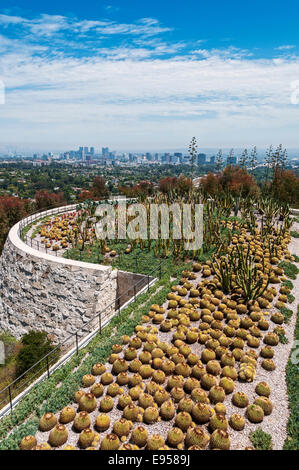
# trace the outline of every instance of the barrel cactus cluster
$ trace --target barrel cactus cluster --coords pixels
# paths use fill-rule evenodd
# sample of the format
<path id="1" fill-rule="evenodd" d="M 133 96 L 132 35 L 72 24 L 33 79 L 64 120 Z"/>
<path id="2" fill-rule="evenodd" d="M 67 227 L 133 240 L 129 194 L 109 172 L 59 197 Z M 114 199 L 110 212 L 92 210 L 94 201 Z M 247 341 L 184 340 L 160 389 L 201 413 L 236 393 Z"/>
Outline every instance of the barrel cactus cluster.
<path id="1" fill-rule="evenodd" d="M 290 236 L 287 229 L 283 234 L 274 227 L 265 234 L 256 227 L 254 236 L 240 223 L 234 221 L 234 228 L 239 231 L 233 237 L 226 253 L 202 264 L 198 262 L 183 272 L 178 284 L 172 286 L 163 305 L 154 304 L 136 327 L 133 337 L 124 336 L 121 344 L 114 344 L 107 364 L 94 364 L 89 374 L 82 377 L 81 388 L 75 394 L 73 403 L 56 414 L 48 413 L 40 418 L 38 435 L 24 437 L 20 443 L 20 449 L 42 449 L 46 448 L 115 450 L 214 449 L 229 450 L 237 433 L 249 433 L 247 428 L 265 421 L 277 404 L 271 401 L 271 373 L 276 365 L 275 349 L 279 343 L 278 326 L 283 330 L 284 318 L 276 305 L 287 305 L 284 270 L 278 264 L 283 260 L 293 260 L 288 250 Z M 268 382 L 258 379 L 260 370 L 267 374 Z M 247 386 L 251 393 L 243 393 Z"/>

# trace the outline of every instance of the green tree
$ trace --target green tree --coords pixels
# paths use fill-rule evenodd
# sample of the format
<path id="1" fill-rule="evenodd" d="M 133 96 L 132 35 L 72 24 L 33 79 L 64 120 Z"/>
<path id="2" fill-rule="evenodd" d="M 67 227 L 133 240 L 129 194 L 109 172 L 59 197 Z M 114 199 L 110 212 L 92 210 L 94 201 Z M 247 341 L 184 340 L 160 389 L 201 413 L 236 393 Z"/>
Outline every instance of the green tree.
<path id="1" fill-rule="evenodd" d="M 37 363 L 41 359 L 52 351 L 53 351 L 54 347 L 53 343 L 49 338 L 47 333 L 43 331 L 31 331 L 24 335 L 21 342 L 23 347 L 19 352 L 16 361 L 16 366 L 17 376 L 21 375 Z M 54 361 L 54 355 L 56 360 L 59 356 L 59 349 L 48 358 L 51 365 Z M 39 364 L 36 369 L 38 370 L 46 365 L 46 361 L 44 364 Z"/>
<path id="2" fill-rule="evenodd" d="M 189 159 L 191 166 L 191 176 L 193 182 L 194 169 L 194 166 L 196 159 L 198 155 L 198 148 L 197 144 L 196 137 L 193 137 L 191 140 L 189 147 Z"/>
<path id="3" fill-rule="evenodd" d="M 223 156 L 222 151 L 223 150 L 219 149 L 218 153 L 217 153 L 215 161 L 215 165 L 217 173 L 220 173 L 222 171 L 223 167 Z"/>

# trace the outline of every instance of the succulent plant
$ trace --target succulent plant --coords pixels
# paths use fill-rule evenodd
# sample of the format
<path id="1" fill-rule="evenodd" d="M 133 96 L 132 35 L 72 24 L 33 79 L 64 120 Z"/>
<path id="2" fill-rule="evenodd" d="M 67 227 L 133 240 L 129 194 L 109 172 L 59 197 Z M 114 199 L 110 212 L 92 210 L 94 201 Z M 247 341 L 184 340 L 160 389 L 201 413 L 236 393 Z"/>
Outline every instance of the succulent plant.
<path id="1" fill-rule="evenodd" d="M 185 397 L 181 399 L 178 404 L 178 410 L 186 412 L 191 413 L 194 403 L 192 399 L 188 397 Z"/>
<path id="2" fill-rule="evenodd" d="M 216 429 L 227 430 L 228 428 L 228 422 L 224 414 L 218 414 L 216 413 L 212 415 L 209 422 L 209 427 L 212 432 L 216 430 Z"/>
<path id="3" fill-rule="evenodd" d="M 175 408 L 173 403 L 172 400 L 168 400 L 163 402 L 160 408 L 160 414 L 163 420 L 169 420 L 173 418 L 175 414 Z"/>
<path id="4" fill-rule="evenodd" d="M 202 374 L 201 381 L 201 386 L 205 389 L 209 390 L 210 389 L 214 386 L 217 385 L 217 381 L 215 377 L 211 374 L 207 374 L 207 373 L 203 375 Z"/>
<path id="5" fill-rule="evenodd" d="M 124 355 L 125 360 L 130 361 L 132 361 L 137 358 L 137 353 L 136 349 L 132 347 L 129 347 L 125 350 Z"/>
<path id="6" fill-rule="evenodd" d="M 79 402 L 79 410 L 82 411 L 86 411 L 89 413 L 93 412 L 96 409 L 97 403 L 95 396 L 91 393 L 85 393 L 81 398 Z"/>
<path id="7" fill-rule="evenodd" d="M 119 385 L 120 384 L 115 383 L 111 383 L 107 388 L 106 392 L 108 396 L 114 397 L 121 393 L 121 389 L 122 390 Z"/>
<path id="8" fill-rule="evenodd" d="M 232 403 L 236 406 L 240 408 L 244 408 L 248 406 L 249 401 L 248 398 L 245 393 L 241 392 L 235 392 L 232 398 Z"/>
<path id="9" fill-rule="evenodd" d="M 269 397 L 271 392 L 269 385 L 265 382 L 259 382 L 256 386 L 255 391 L 258 395 L 262 396 Z"/>
<path id="10" fill-rule="evenodd" d="M 127 394 L 121 394 L 118 400 L 118 406 L 120 409 L 124 409 L 127 405 L 132 404 L 132 398 Z"/>
<path id="11" fill-rule="evenodd" d="M 274 361 L 271 359 L 264 359 L 261 364 L 264 369 L 268 371 L 272 371 L 275 370 L 276 367 Z"/>
<path id="12" fill-rule="evenodd" d="M 85 449 L 91 446 L 94 440 L 95 436 L 95 434 L 93 430 L 89 428 L 85 429 L 80 433 L 79 439 L 79 443 L 81 447 Z"/>
<path id="13" fill-rule="evenodd" d="M 203 363 L 207 363 L 212 360 L 216 359 L 216 354 L 214 350 L 206 348 L 206 349 L 203 350 L 201 355 L 201 359 Z"/>
<path id="14" fill-rule="evenodd" d="M 130 404 L 126 406 L 123 411 L 123 417 L 131 421 L 136 421 L 138 417 L 139 413 L 139 407 L 133 404 Z"/>
<path id="15" fill-rule="evenodd" d="M 141 393 L 143 393 L 142 389 L 140 385 L 140 384 L 136 386 L 131 388 L 129 391 L 129 394 L 133 401 L 134 401 L 138 400 Z"/>
<path id="16" fill-rule="evenodd" d="M 183 442 L 185 437 L 183 432 L 180 428 L 176 427 L 175 427 L 168 431 L 167 440 L 170 446 L 175 447 L 176 447 Z"/>
<path id="17" fill-rule="evenodd" d="M 141 426 L 136 426 L 138 427 L 134 428 L 131 434 L 131 438 L 132 442 L 140 447 L 144 447 L 147 443 L 148 435 L 148 433 L 145 427 Z"/>
<path id="18" fill-rule="evenodd" d="M 193 377 L 190 377 L 185 381 L 184 388 L 187 393 L 191 393 L 193 389 L 198 388 L 200 385 L 199 380 Z"/>
<path id="19" fill-rule="evenodd" d="M 74 400 L 76 403 L 80 403 L 79 402 L 81 398 L 85 393 L 83 390 L 79 390 L 75 392 L 74 396 Z"/>
<path id="20" fill-rule="evenodd" d="M 149 424 L 153 423 L 157 421 L 159 417 L 159 412 L 158 408 L 154 407 L 149 407 L 145 409 L 143 416 L 143 421 L 148 424 Z"/>
<path id="21" fill-rule="evenodd" d="M 222 370 L 222 376 L 224 377 L 228 377 L 232 379 L 232 380 L 236 380 L 238 376 L 237 372 L 235 368 L 230 366 L 225 366 Z"/>
<path id="22" fill-rule="evenodd" d="M 173 389 L 172 387 L 170 394 L 172 398 L 173 398 L 175 402 L 179 402 L 185 395 L 183 388 L 178 387 L 174 387 Z"/>
<path id="23" fill-rule="evenodd" d="M 179 412 L 176 416 L 175 423 L 176 427 L 180 428 L 183 431 L 185 431 L 190 427 L 192 423 L 192 419 L 191 415 L 187 412 Z"/>
<path id="24" fill-rule="evenodd" d="M 74 420 L 74 419 L 76 415 L 76 411 L 73 407 L 69 406 L 66 406 L 61 410 L 59 418 L 59 422 L 62 424 L 66 424 Z"/>
<path id="25" fill-rule="evenodd" d="M 81 380 L 83 388 L 84 387 L 88 387 L 92 386 L 95 382 L 95 377 L 91 374 L 87 374 L 83 376 Z"/>
<path id="26" fill-rule="evenodd" d="M 199 427 L 193 427 L 188 429 L 187 434 L 186 432 L 185 443 L 190 451 L 190 447 L 194 446 L 198 446 L 200 449 L 204 449 L 208 445 L 210 438 L 208 434 L 202 429 Z"/>
<path id="27" fill-rule="evenodd" d="M 220 386 L 214 386 L 210 389 L 209 394 L 209 398 L 212 403 L 216 403 L 223 402 L 225 399 L 226 394 L 224 389 Z"/>
<path id="28" fill-rule="evenodd" d="M 228 432 L 223 430 L 217 429 L 212 433 L 212 434 L 210 438 L 210 444 L 212 449 L 227 450 L 231 449 L 230 448 L 230 438 Z"/>
<path id="29" fill-rule="evenodd" d="M 99 383 L 96 383 L 91 387 L 90 392 L 97 398 L 98 398 L 103 395 L 104 391 L 104 387 L 103 385 Z M 79 401 L 80 403 L 80 400 Z"/>
<path id="30" fill-rule="evenodd" d="M 106 371 L 106 367 L 105 365 L 101 363 L 96 363 L 92 368 L 92 374 L 96 376 L 101 375 Z"/>
<path id="31" fill-rule="evenodd" d="M 175 369 L 175 363 L 172 361 L 168 359 L 164 359 L 161 366 L 162 371 L 167 375 L 169 375 L 173 373 Z"/>
<path id="32" fill-rule="evenodd" d="M 120 446 L 120 441 L 118 437 L 114 434 L 109 434 L 105 436 L 104 437 L 101 443 L 101 450 L 107 450 L 111 451 L 118 450 Z"/>
<path id="33" fill-rule="evenodd" d="M 96 429 L 101 432 L 105 431 L 109 428 L 110 424 L 110 418 L 108 414 L 104 413 L 100 414 L 99 414 L 96 419 L 95 424 Z"/>
<path id="34" fill-rule="evenodd" d="M 226 394 L 228 394 L 232 393 L 235 387 L 235 384 L 233 380 L 229 377 L 222 377 L 219 382 L 219 386 L 223 388 Z"/>
<path id="35" fill-rule="evenodd" d="M 205 367 L 201 364 L 197 364 L 192 367 L 192 376 L 196 377 L 194 378 L 200 379 L 206 372 L 206 371 Z"/>
<path id="36" fill-rule="evenodd" d="M 147 449 L 152 450 L 157 450 L 164 446 L 165 444 L 164 438 L 160 435 L 158 434 L 154 434 L 148 438 L 147 445 Z"/>
<path id="37" fill-rule="evenodd" d="M 106 395 L 105 397 L 101 399 L 99 408 L 100 410 L 101 411 L 106 413 L 112 410 L 114 405 L 114 404 L 113 400 L 111 396 Z"/>
<path id="38" fill-rule="evenodd" d="M 273 333 L 269 332 L 264 337 L 264 343 L 271 346 L 276 346 L 279 342 L 279 338 L 277 334 L 272 332 Z"/>
<path id="39" fill-rule="evenodd" d="M 260 396 L 254 400 L 254 404 L 259 406 L 263 409 L 265 417 L 271 414 L 273 409 L 273 404 L 269 398 L 264 396 Z"/>
<path id="40" fill-rule="evenodd" d="M 45 432 L 50 430 L 57 424 L 57 420 L 56 416 L 52 413 L 48 412 L 49 413 L 45 413 L 41 418 L 39 422 L 39 427 L 40 431 Z"/>
<path id="41" fill-rule="evenodd" d="M 112 383 L 114 379 L 113 380 L 113 375 L 111 373 L 107 372 L 106 371 L 103 375 L 102 373 L 101 379 L 101 383 L 104 385 L 108 385 Z"/>
<path id="42" fill-rule="evenodd" d="M 57 447 L 61 446 L 67 441 L 68 437 L 68 433 L 66 427 L 62 424 L 57 424 L 51 431 L 49 435 L 49 444 L 53 447 Z"/>
<path id="43" fill-rule="evenodd" d="M 145 393 L 141 393 L 138 398 L 139 404 L 144 409 L 150 406 L 153 406 L 154 402 L 153 396 L 149 394 Z"/>
<path id="44" fill-rule="evenodd" d="M 244 429 L 245 425 L 245 421 L 244 417 L 239 414 L 235 413 L 230 417 L 229 423 L 233 430 L 240 431 Z"/>
<path id="45" fill-rule="evenodd" d="M 234 356 L 230 353 L 227 352 L 221 356 L 221 361 L 220 361 L 222 366 L 234 366 L 235 364 L 235 360 Z"/>
<path id="46" fill-rule="evenodd" d="M 268 345 L 266 346 L 264 346 L 261 350 L 260 355 L 264 358 L 268 359 L 272 359 L 274 356 L 274 351 L 272 347 Z"/>
<path id="47" fill-rule="evenodd" d="M 198 387 L 198 388 L 193 389 L 191 393 L 192 400 L 197 403 L 209 403 L 208 395 L 207 394 L 202 388 Z"/>
<path id="48" fill-rule="evenodd" d="M 252 404 L 248 406 L 246 411 L 246 415 L 250 422 L 254 423 L 258 423 L 262 422 L 264 417 L 264 413 L 263 409 L 259 406 L 255 404 Z"/>
<path id="49" fill-rule="evenodd" d="M 162 389 L 157 389 L 157 390 L 154 394 L 154 399 L 156 403 L 160 406 L 166 401 L 169 399 L 169 394 L 165 389 L 161 388 Z"/>
<path id="50" fill-rule="evenodd" d="M 146 392 L 152 395 L 154 395 L 156 391 L 160 390 L 159 389 L 159 385 L 155 382 L 152 380 L 146 384 Z"/>
<path id="51" fill-rule="evenodd" d="M 200 403 L 195 403 L 192 409 L 192 415 L 193 417 L 198 423 L 203 424 L 208 423 L 212 415 L 212 411 L 210 406 L 208 404 Z"/>
<path id="52" fill-rule="evenodd" d="M 208 362 L 206 366 L 206 370 L 208 373 L 216 376 L 220 374 L 221 370 L 221 367 L 218 361 L 216 360 L 212 360 Z"/>
<path id="53" fill-rule="evenodd" d="M 130 432 L 132 424 L 131 421 L 128 420 L 124 418 L 122 418 L 114 422 L 113 429 L 113 433 L 117 435 L 119 437 L 128 436 Z"/>
<path id="54" fill-rule="evenodd" d="M 152 374 L 152 380 L 158 383 L 159 384 L 163 384 L 165 382 L 166 378 L 166 377 L 165 373 L 161 370 L 157 369 L 159 370 L 154 370 Z"/>
<path id="55" fill-rule="evenodd" d="M 224 403 L 217 403 L 214 408 L 216 413 L 219 414 L 225 415 L 226 413 L 226 405 L 225 407 Z"/>
<path id="56" fill-rule="evenodd" d="M 125 359 L 124 359 L 119 358 L 114 361 L 112 369 L 112 372 L 117 375 L 118 374 L 122 372 L 126 372 L 128 369 L 128 364 Z"/>
<path id="57" fill-rule="evenodd" d="M 77 413 L 74 419 L 73 425 L 76 430 L 78 431 L 82 431 L 82 430 L 90 427 L 91 422 L 89 414 L 85 411 L 80 411 L 82 412 Z"/>
<path id="58" fill-rule="evenodd" d="M 37 441 L 35 437 L 36 436 L 29 435 L 27 436 L 25 436 L 21 441 L 19 445 L 20 450 L 32 450 L 36 445 L 37 447 Z"/>

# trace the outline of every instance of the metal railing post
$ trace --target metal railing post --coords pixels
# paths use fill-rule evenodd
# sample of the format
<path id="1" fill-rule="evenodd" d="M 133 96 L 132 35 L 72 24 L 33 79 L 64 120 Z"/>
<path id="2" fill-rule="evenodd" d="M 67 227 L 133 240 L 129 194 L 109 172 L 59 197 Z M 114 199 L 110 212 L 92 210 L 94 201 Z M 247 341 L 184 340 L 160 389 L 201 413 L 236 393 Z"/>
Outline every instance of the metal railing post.
<path id="1" fill-rule="evenodd" d="M 102 334 L 102 323 L 101 312 L 99 315 L 99 326 L 100 334 Z"/>
<path id="2" fill-rule="evenodd" d="M 12 401 L 11 387 L 9 385 L 9 390 L 8 388 L 9 392 L 9 398 L 10 404 L 11 414 L 13 410 Z"/>
<path id="3" fill-rule="evenodd" d="M 47 365 L 47 373 L 48 379 L 50 377 L 49 364 L 49 360 L 48 355 L 46 359 Z"/>
<path id="4" fill-rule="evenodd" d="M 76 353 L 78 356 L 79 351 L 78 344 L 78 334 L 77 330 L 75 334 L 76 340 Z"/>

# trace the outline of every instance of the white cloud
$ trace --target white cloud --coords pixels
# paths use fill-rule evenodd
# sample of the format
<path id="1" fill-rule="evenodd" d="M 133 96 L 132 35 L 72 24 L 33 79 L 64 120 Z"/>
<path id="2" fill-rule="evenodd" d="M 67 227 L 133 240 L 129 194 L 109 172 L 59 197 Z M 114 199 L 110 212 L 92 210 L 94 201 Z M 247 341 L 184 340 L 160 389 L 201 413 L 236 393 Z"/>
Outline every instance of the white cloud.
<path id="1" fill-rule="evenodd" d="M 154 36 L 166 32 L 171 31 L 171 28 L 161 26 L 157 20 L 152 18 L 143 18 L 133 23 L 118 23 L 114 21 L 104 20 L 77 20 L 79 19 L 64 16 L 43 14 L 36 18 L 32 19 L 28 19 L 20 17 L 5 15 L 0 15 L 0 24 L 4 26 L 21 26 L 37 36 L 51 36 L 64 31 L 72 31 L 84 33 L 88 31 L 92 31 L 104 35 L 135 35 Z"/>
<path id="2" fill-rule="evenodd" d="M 282 45 L 278 47 L 277 46 L 276 50 L 284 51 L 285 50 L 291 50 L 295 48 L 297 46 L 293 45 Z"/>
<path id="3" fill-rule="evenodd" d="M 204 146 L 222 147 L 276 144 L 281 143 L 299 148 L 297 124 L 299 115 L 299 107 L 290 104 L 291 91 L 290 84 L 299 78 L 299 58 L 280 57 L 272 59 L 255 59 L 248 50 L 231 47 L 224 49 L 198 49 L 183 55 L 184 43 L 168 44 L 155 36 L 155 28 L 161 28 L 157 20 L 149 18 L 142 19 L 132 25 L 87 20 L 81 21 L 59 16 L 44 17 L 31 21 L 25 26 L 36 34 L 54 36 L 63 30 L 71 27 L 82 34 L 95 29 L 103 34 L 132 34 L 135 40 L 110 48 L 90 42 L 85 45 L 93 52 L 91 56 L 69 57 L 63 52 L 49 51 L 52 39 L 44 45 L 28 43 L 0 35 L 0 77 L 6 85 L 7 94 L 5 106 L 0 106 L 0 119 L 2 142 L 31 142 L 44 147 L 49 146 L 65 148 L 84 143 L 99 146 L 104 143 L 117 148 L 155 149 L 163 147 L 184 147 L 192 135 L 197 135 Z M 0 22 L 19 24 L 19 20 L 1 14 Z M 151 30 L 152 37 L 143 37 Z"/>

